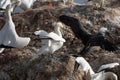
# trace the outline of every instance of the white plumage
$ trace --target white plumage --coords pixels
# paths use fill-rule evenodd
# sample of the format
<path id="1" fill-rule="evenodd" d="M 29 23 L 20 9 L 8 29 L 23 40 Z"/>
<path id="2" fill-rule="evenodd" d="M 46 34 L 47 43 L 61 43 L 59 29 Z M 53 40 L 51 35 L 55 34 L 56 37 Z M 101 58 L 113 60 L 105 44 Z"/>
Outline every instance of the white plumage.
<path id="1" fill-rule="evenodd" d="M 87 74 L 90 69 L 90 75 L 95 74 L 95 73 L 92 69 L 89 63 L 82 57 L 77 57 L 76 60 L 76 62 L 80 64 L 80 65 Z"/>
<path id="2" fill-rule="evenodd" d="M 103 27 L 102 27 L 98 30 L 98 34 L 100 34 L 104 36 L 107 34 L 105 33 L 109 33 L 109 30 L 107 28 Z"/>
<path id="3" fill-rule="evenodd" d="M 37 0 L 21 0 L 21 3 L 20 8 L 23 8 L 21 9 L 26 10 L 32 7 L 34 2 Z"/>
<path id="4" fill-rule="evenodd" d="M 106 64 L 101 66 L 98 70 L 98 72 L 105 69 L 109 68 L 113 68 L 120 65 L 118 64 L 120 63 L 109 63 L 111 64 Z"/>
<path id="5" fill-rule="evenodd" d="M 6 9 L 7 5 L 11 4 L 12 8 L 11 6 L 11 12 L 13 12 L 15 8 L 21 4 L 21 1 L 19 0 L 11 2 L 10 0 L 0 0 L 0 8 L 4 10 Z M 3 12 L 4 12 L 4 11 L 3 10 Z"/>
<path id="6" fill-rule="evenodd" d="M 6 8 L 8 4 L 11 4 L 11 1 L 9 0 L 0 0 L 0 8 L 5 9 L 6 9 Z"/>
<path id="7" fill-rule="evenodd" d="M 108 29 L 104 27 L 101 27 L 98 32 L 101 33 L 106 33 L 104 32 L 108 31 Z"/>
<path id="8" fill-rule="evenodd" d="M 30 41 L 30 38 L 26 37 L 19 37 L 17 33 L 16 34 L 15 25 L 13 22 L 11 14 L 11 5 L 9 4 L 6 9 L 6 22 L 2 29 L 1 28 L 0 35 L 0 44 L 7 46 L 16 47 L 17 48 L 21 48 L 28 45 Z M 3 51 L 3 47 L 1 50 Z"/>
<path id="9" fill-rule="evenodd" d="M 101 71 L 101 72 L 95 73 L 87 61 L 82 57 L 77 57 L 76 60 L 77 63 L 81 65 L 80 66 L 84 69 L 82 70 L 87 74 L 86 79 L 87 80 L 107 80 L 108 79 L 117 80 L 117 75 L 116 74 L 112 72 L 107 72 L 102 71 L 100 70 L 104 69 L 108 68 L 112 68 L 119 65 L 119 63 L 113 63 L 104 65 L 100 67 L 98 71 Z M 89 73 L 89 74 L 88 75 L 88 73 Z"/>
<path id="10" fill-rule="evenodd" d="M 39 36 L 42 40 L 42 44 L 44 44 L 40 49 L 35 56 L 32 56 L 34 57 L 30 60 L 33 60 L 37 58 L 39 58 L 37 57 L 43 53 L 54 53 L 54 52 L 62 47 L 64 42 L 66 41 L 64 40 L 66 39 L 62 38 L 62 34 L 61 34 L 60 30 L 63 26 L 61 22 L 56 22 L 58 23 L 54 23 L 54 27 L 55 31 L 53 32 L 47 33 L 47 32 L 43 30 L 35 31 L 34 33 L 35 35 L 39 35 Z"/>
<path id="11" fill-rule="evenodd" d="M 34 34 L 39 36 L 39 38 L 46 38 L 45 34 L 46 35 L 48 35 L 48 32 L 47 32 L 43 30 L 38 30 L 40 31 L 35 31 Z"/>
<path id="12" fill-rule="evenodd" d="M 85 80 L 118 80 L 118 78 L 116 74 L 112 72 L 106 72 L 102 71 L 98 73 L 96 73 L 90 76 L 90 78 L 85 77 L 88 78 Z"/>
<path id="13" fill-rule="evenodd" d="M 47 32 L 43 30 L 38 30 L 40 31 L 35 31 L 34 33 L 35 35 L 39 35 L 40 38 L 47 38 L 57 41 L 61 41 L 65 42 L 65 39 L 64 39 L 55 33 L 53 32 L 47 33 Z"/>

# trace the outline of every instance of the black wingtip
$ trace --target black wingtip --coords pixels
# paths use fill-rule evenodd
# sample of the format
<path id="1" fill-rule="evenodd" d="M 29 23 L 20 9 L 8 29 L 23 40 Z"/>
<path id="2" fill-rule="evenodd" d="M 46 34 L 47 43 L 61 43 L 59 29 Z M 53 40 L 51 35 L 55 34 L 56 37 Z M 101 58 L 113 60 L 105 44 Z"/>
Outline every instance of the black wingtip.
<path id="1" fill-rule="evenodd" d="M 0 8 L 0 10 L 4 10 L 6 9 Z"/>
<path id="2" fill-rule="evenodd" d="M 0 8 L 0 12 L 5 12 L 5 9 Z"/>
<path id="3" fill-rule="evenodd" d="M 16 47 L 10 46 L 9 46 L 1 44 L 0 47 L 1 48 L 14 48 Z"/>

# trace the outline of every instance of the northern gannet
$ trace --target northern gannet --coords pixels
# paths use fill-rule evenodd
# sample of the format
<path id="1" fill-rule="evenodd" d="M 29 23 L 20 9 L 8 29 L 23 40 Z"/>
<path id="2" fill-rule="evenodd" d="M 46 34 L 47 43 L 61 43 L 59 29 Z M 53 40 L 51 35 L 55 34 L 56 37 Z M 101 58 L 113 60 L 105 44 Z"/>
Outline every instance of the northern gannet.
<path id="1" fill-rule="evenodd" d="M 12 3 L 11 2 L 10 0 L 0 0 L 0 8 L 2 9 L 6 9 L 7 5 Z"/>
<path id="2" fill-rule="evenodd" d="M 23 48 L 23 47 L 28 45 L 30 41 L 30 38 L 28 37 L 19 37 L 17 33 L 16 34 L 15 25 L 13 22 L 11 14 L 11 4 L 8 4 L 7 8 L 6 6 L 6 12 L 5 10 L 6 16 L 6 22 L 2 29 L 1 28 L 0 35 L 0 45 L 8 46 L 18 48 Z M 1 48 L 1 53 L 3 50 L 3 48 Z"/>
<path id="3" fill-rule="evenodd" d="M 65 42 L 65 39 L 63 38 L 61 33 L 60 30 L 63 26 L 64 25 L 60 22 L 56 22 L 54 23 L 53 24 L 54 28 L 54 32 L 51 32 L 49 33 L 43 30 L 35 31 L 34 34 L 36 35 L 40 35 L 38 36 L 42 39 L 42 43 L 44 44 L 40 49 L 35 56 L 32 56 L 34 57 L 30 60 L 33 60 L 39 57 L 39 55 L 43 54 L 44 53 L 52 53 L 50 54 L 54 53 L 54 52 L 62 47 L 64 42 Z"/>
<path id="4" fill-rule="evenodd" d="M 106 30 L 107 32 L 108 30 L 101 29 L 99 32 L 99 33 L 103 32 L 105 32 L 100 35 L 96 34 L 93 35 L 87 32 L 81 24 L 77 18 L 76 20 L 76 18 L 65 15 L 61 15 L 59 18 L 60 21 L 66 25 L 70 27 L 71 27 L 72 30 L 77 38 L 81 40 L 84 45 L 84 47 L 82 51 L 78 53 L 78 55 L 82 55 L 83 56 L 89 51 L 92 46 L 99 46 L 103 49 L 107 50 L 108 51 L 115 51 L 120 49 L 116 46 L 117 45 L 111 42 L 113 41 L 109 41 L 106 37 L 106 36 L 102 35 L 105 34 Z"/>
<path id="5" fill-rule="evenodd" d="M 12 1 L 12 2 L 9 0 L 0 0 L 0 8 L 3 13 L 6 8 L 8 4 L 11 4 L 12 9 L 11 7 L 11 12 L 14 12 L 14 9 L 21 4 L 21 1 L 20 0 Z"/>
<path id="6" fill-rule="evenodd" d="M 34 2 L 37 0 L 21 0 L 20 8 L 23 8 L 21 9 L 26 10 L 32 7 Z"/>
<path id="7" fill-rule="evenodd" d="M 74 73 L 78 68 L 79 66 L 77 65 L 80 65 L 82 67 L 85 74 L 85 80 L 109 80 L 107 79 L 114 80 L 118 80 L 118 78 L 116 74 L 112 72 L 108 72 L 100 71 L 108 68 L 113 68 L 120 65 L 118 64 L 120 63 L 112 63 L 104 65 L 103 65 L 99 68 L 97 73 L 94 72 L 92 68 L 86 60 L 82 57 L 78 57 L 74 60 L 76 61 L 74 69 Z"/>

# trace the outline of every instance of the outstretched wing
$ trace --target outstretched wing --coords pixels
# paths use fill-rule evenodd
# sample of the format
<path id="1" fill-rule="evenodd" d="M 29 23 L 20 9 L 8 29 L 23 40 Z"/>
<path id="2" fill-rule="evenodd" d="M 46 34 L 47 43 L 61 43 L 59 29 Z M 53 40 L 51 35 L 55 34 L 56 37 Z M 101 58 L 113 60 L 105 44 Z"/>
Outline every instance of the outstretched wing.
<path id="1" fill-rule="evenodd" d="M 78 57 L 77 56 L 76 61 L 83 69 L 83 71 L 87 73 L 89 70 L 90 72 L 90 74 L 94 74 L 94 72 L 89 63 L 82 57 Z M 76 68 L 75 66 L 74 68 Z"/>
<path id="2" fill-rule="evenodd" d="M 111 63 L 103 65 L 98 69 L 98 73 L 99 72 L 102 70 L 104 70 L 108 68 L 113 68 L 120 65 L 118 64 L 120 63 Z"/>
<path id="3" fill-rule="evenodd" d="M 86 43 L 89 39 L 91 35 L 86 31 L 85 30 L 79 21 L 79 20 L 73 17 L 72 17 L 65 15 L 61 15 L 59 18 L 60 21 L 66 25 L 71 27 L 72 30 L 77 38 L 82 40 L 83 44 L 87 44 Z"/>
<path id="4" fill-rule="evenodd" d="M 35 31 L 34 33 L 35 35 L 39 35 L 40 38 L 45 39 L 51 39 L 57 41 L 61 41 L 65 42 L 65 39 L 61 37 L 55 33 L 53 32 L 47 33 L 47 32 L 43 30 L 38 30 L 40 31 Z"/>
<path id="5" fill-rule="evenodd" d="M 53 32 L 51 32 L 46 36 L 56 41 L 60 41 L 65 42 L 65 39 Z"/>
<path id="6" fill-rule="evenodd" d="M 34 33 L 35 35 L 39 35 L 40 38 L 47 38 L 46 34 L 47 36 L 48 34 L 49 33 L 43 30 L 38 30 L 40 31 L 35 31 Z"/>

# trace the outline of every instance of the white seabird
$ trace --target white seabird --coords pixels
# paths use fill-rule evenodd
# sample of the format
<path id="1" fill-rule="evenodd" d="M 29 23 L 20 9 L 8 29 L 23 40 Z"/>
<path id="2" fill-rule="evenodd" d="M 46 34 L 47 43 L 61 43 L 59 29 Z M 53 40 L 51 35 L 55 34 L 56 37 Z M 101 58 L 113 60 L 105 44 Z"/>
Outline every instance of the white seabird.
<path id="1" fill-rule="evenodd" d="M 62 47 L 64 42 L 65 42 L 65 39 L 63 38 L 61 33 L 60 30 L 63 26 L 64 25 L 60 22 L 55 23 L 53 24 L 54 28 L 54 32 L 51 32 L 49 33 L 43 30 L 35 31 L 34 33 L 35 35 L 39 35 L 39 36 L 42 40 L 42 44 L 44 44 L 40 49 L 34 57 L 33 55 L 33 59 L 32 57 L 31 61 L 39 57 L 39 55 L 41 55 L 43 53 L 54 53 L 54 52 Z"/>
<path id="2" fill-rule="evenodd" d="M 32 7 L 34 2 L 37 0 L 21 0 L 20 8 L 23 8 L 21 9 L 26 10 Z"/>
<path id="3" fill-rule="evenodd" d="M 119 63 L 113 63 L 104 65 L 100 67 L 98 71 L 99 71 L 101 72 L 95 73 L 92 68 L 86 60 L 82 57 L 78 57 L 75 59 L 78 64 L 82 67 L 84 72 L 85 72 L 86 78 L 85 76 L 86 80 L 108 80 L 106 79 L 118 80 L 118 78 L 116 74 L 112 72 L 106 72 L 100 70 L 104 69 L 109 68 L 112 68 L 119 65 Z M 87 75 L 86 76 L 86 74 L 87 74 Z"/>
<path id="4" fill-rule="evenodd" d="M 6 9 L 7 5 L 12 3 L 11 2 L 10 0 L 0 0 L 0 8 L 2 9 Z"/>
<path id="5" fill-rule="evenodd" d="M 12 2 L 9 0 L 0 0 L 0 12 L 4 13 L 6 8 L 8 4 L 11 4 L 11 12 L 14 13 L 15 8 L 21 4 L 21 1 L 20 0 L 12 1 Z"/>
<path id="6" fill-rule="evenodd" d="M 95 74 L 95 73 L 89 63 L 82 57 L 78 57 L 75 59 L 78 64 L 83 68 L 83 72 L 84 70 L 87 74 L 89 70 L 90 71 L 90 75 Z"/>
<path id="7" fill-rule="evenodd" d="M 109 63 L 111 64 L 107 64 L 100 66 L 99 70 L 98 68 L 98 72 L 99 72 L 105 69 L 109 68 L 113 68 L 120 65 L 118 64 L 120 63 Z"/>
<path id="8" fill-rule="evenodd" d="M 30 38 L 28 37 L 19 37 L 17 33 L 16 34 L 15 25 L 13 22 L 11 14 L 11 5 L 9 4 L 6 8 L 6 12 L 5 10 L 6 14 L 6 22 L 2 29 L 1 28 L 0 35 L 0 44 L 5 46 L 9 46 L 19 48 L 23 48 L 23 47 L 28 45 L 30 41 Z M 1 53 L 3 50 L 3 48 L 1 48 Z"/>

